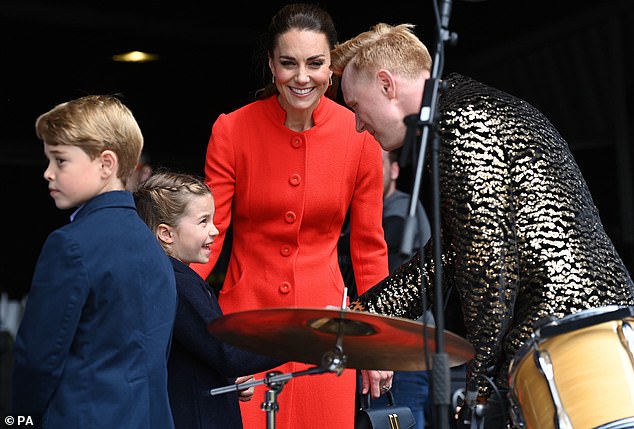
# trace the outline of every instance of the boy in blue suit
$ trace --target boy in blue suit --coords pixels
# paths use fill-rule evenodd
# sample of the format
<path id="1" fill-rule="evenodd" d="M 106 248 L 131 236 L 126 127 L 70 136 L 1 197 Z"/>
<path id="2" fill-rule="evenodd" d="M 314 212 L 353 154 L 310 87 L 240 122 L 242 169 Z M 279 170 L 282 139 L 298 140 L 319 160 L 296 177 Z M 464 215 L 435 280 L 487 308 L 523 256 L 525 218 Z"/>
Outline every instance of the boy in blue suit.
<path id="1" fill-rule="evenodd" d="M 43 142 L 48 164 L 44 174 L 52 198 L 59 209 L 77 208 L 68 224 L 51 233 L 45 242 L 36 265 L 23 319 L 16 338 L 12 398 L 14 416 L 29 416 L 39 428 L 174 428 L 168 398 L 166 365 L 176 307 L 176 287 L 171 263 L 150 231 L 137 214 L 132 194 L 125 190 L 125 185 L 139 158 L 143 144 L 141 131 L 130 110 L 115 96 L 85 96 L 59 105 L 37 118 L 36 134 Z"/>

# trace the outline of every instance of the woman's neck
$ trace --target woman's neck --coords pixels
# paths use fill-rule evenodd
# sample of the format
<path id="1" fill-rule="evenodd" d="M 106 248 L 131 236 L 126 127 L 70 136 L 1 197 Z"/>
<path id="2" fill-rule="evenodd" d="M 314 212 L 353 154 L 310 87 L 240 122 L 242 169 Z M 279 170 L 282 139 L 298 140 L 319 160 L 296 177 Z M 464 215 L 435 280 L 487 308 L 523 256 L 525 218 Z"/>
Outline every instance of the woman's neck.
<path id="1" fill-rule="evenodd" d="M 314 126 L 313 113 L 317 105 L 307 109 L 294 109 L 283 103 L 279 96 L 278 98 L 281 106 L 286 113 L 286 117 L 284 123 L 285 127 L 297 132 L 301 132 L 310 129 Z"/>

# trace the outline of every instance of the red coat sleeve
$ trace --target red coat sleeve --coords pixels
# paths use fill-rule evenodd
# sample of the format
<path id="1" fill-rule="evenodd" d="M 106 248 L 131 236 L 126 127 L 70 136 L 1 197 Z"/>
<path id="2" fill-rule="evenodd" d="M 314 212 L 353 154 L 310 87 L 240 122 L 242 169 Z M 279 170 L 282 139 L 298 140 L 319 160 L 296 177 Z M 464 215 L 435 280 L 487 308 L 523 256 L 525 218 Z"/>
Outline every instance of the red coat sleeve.
<path id="1" fill-rule="evenodd" d="M 207 264 L 191 264 L 190 267 L 202 277 L 206 279 L 213 269 L 219 257 L 226 237 L 226 233 L 231 221 L 231 207 L 235 189 L 235 157 L 232 144 L 225 144 L 233 123 L 226 115 L 222 113 L 213 126 L 212 133 L 207 148 L 204 170 L 206 183 L 210 187 L 214 200 L 215 211 L 214 218 L 214 224 L 219 232 L 213 243 L 211 256 Z"/>
<path id="2" fill-rule="evenodd" d="M 380 147 L 371 135 L 365 132 L 364 145 L 360 159 L 356 184 L 350 207 L 350 249 L 357 290 L 359 294 L 363 293 L 387 276 L 389 272 L 387 261 L 387 248 L 381 223 L 383 206 L 375 202 L 383 200 L 383 181 L 382 158 Z"/>

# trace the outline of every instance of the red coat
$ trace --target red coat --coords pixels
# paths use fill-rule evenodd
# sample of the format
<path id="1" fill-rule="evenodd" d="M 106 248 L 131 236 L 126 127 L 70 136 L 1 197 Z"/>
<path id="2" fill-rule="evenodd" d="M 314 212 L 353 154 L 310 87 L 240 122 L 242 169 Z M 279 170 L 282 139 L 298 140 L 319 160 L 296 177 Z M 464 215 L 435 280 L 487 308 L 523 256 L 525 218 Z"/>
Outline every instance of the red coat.
<path id="1" fill-rule="evenodd" d="M 233 245 L 225 280 L 218 300 L 224 313 L 271 307 L 310 307 L 341 306 L 344 284 L 338 265 L 337 244 L 348 207 L 351 211 L 351 254 L 358 291 L 362 293 L 388 275 L 387 255 L 382 226 L 382 159 L 379 145 L 369 133 L 356 133 L 354 114 L 346 108 L 323 96 L 313 115 L 314 127 L 303 132 L 296 132 L 284 127 L 285 113 L 274 96 L 245 106 L 229 114 L 220 115 L 213 127 L 206 157 L 205 174 L 215 199 L 215 224 L 219 231 L 209 264 L 192 266 L 203 278 L 207 276 L 218 258 L 229 222 L 233 225 Z M 287 383 L 278 398 L 280 408 L 276 418 L 280 428 L 302 429 L 331 427 L 352 428 L 354 407 L 354 371 L 348 370 L 338 377 L 333 374 L 297 377 Z M 245 429 L 266 428 L 266 413 L 260 409 L 266 388 L 260 385 L 252 402 L 241 403 Z M 284 373 L 305 369 L 303 365 L 290 364 L 277 368 Z"/>

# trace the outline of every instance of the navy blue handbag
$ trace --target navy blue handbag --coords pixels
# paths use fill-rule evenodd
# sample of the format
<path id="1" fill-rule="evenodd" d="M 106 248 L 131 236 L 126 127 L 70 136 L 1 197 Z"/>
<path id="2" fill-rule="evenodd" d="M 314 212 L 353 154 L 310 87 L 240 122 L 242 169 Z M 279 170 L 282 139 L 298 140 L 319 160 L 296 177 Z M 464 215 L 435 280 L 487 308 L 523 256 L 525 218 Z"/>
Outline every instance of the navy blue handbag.
<path id="1" fill-rule="evenodd" d="M 410 408 L 406 406 L 399 406 L 395 404 L 394 397 L 390 390 L 384 394 L 387 395 L 388 405 L 372 408 L 370 402 L 370 394 L 362 395 L 361 405 L 355 416 L 355 429 L 412 429 L 415 425 L 415 420 L 412 412 Z"/>

